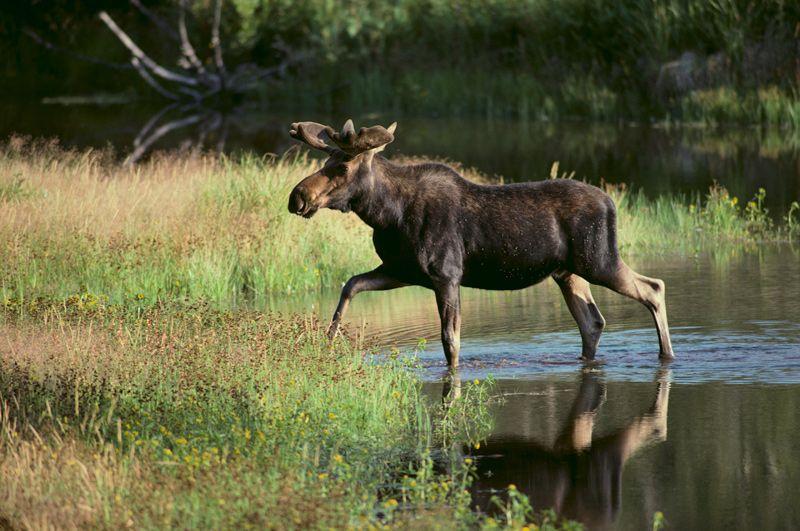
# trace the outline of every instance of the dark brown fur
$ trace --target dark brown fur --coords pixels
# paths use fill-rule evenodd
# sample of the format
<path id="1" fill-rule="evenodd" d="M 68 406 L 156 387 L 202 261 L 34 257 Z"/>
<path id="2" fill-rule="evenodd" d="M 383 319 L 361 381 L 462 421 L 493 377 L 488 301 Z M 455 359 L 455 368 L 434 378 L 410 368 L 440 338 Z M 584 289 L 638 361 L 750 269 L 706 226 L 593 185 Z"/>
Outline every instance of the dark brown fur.
<path id="1" fill-rule="evenodd" d="M 481 185 L 466 180 L 448 166 L 435 163 L 396 165 L 378 154 L 393 137 L 394 125 L 387 129 L 377 126 L 355 133 L 350 120 L 341 133 L 333 133 L 332 128 L 308 122 L 293 125 L 291 135 L 331 154 L 322 169 L 297 184 L 289 199 L 289 211 L 309 218 L 321 207 L 353 212 L 374 229 L 373 243 L 383 263 L 373 271 L 352 277 L 346 284 L 329 330 L 333 337 L 352 297 L 360 291 L 392 289 L 408 285 L 419 285 L 434 289 L 442 321 L 442 339 L 449 366 L 457 366 L 460 343 L 460 286 L 497 290 L 522 289 L 552 276 L 561 288 L 568 306 L 579 325 L 583 342 L 582 357 L 592 360 L 605 322 L 592 298 L 588 283 L 599 284 L 642 302 L 653 314 L 659 336 L 661 358 L 673 357 L 666 316 L 663 282 L 634 273 L 619 257 L 616 239 L 616 211 L 612 199 L 599 188 L 577 181 L 561 179 L 505 185 Z M 325 134 L 339 146 L 335 149 L 322 142 Z"/>

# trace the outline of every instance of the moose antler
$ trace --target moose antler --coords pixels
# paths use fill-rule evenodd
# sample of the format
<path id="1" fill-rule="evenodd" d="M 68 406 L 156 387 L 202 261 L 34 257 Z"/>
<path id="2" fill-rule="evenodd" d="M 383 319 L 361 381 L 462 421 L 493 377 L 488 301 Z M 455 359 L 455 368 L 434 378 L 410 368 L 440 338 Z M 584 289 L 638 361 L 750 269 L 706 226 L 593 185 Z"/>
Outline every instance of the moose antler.
<path id="1" fill-rule="evenodd" d="M 333 132 L 332 127 L 314 122 L 299 122 L 297 123 L 292 123 L 289 133 L 292 138 L 303 142 L 316 149 L 319 149 L 330 153 L 336 150 L 327 144 L 323 136 L 324 132 L 329 138 Z"/>
<path id="2" fill-rule="evenodd" d="M 339 133 L 335 132 L 330 128 L 326 129 L 326 133 L 333 142 L 343 151 L 352 156 L 370 150 L 382 147 L 392 142 L 394 139 L 393 133 L 396 127 L 396 122 L 391 125 L 387 128 L 378 125 L 366 128 L 363 127 L 356 133 L 352 119 L 348 119 Z"/>

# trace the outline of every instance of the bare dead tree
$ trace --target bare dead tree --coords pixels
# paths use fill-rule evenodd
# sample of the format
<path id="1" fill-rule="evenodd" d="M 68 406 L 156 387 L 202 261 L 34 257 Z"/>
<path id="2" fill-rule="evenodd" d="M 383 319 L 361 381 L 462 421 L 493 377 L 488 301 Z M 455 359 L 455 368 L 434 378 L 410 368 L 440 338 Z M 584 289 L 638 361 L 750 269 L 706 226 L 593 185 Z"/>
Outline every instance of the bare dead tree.
<path id="1" fill-rule="evenodd" d="M 266 68 L 250 63 L 239 64 L 231 72 L 225 63 L 220 28 L 222 21 L 222 0 L 214 0 L 209 44 L 210 56 L 205 59 L 198 55 L 190 36 L 187 20 L 191 11 L 191 0 L 177 0 L 177 22 L 171 25 L 165 18 L 146 7 L 140 0 L 129 0 L 131 5 L 177 46 L 177 68 L 168 68 L 156 61 L 135 42 L 106 11 L 99 12 L 98 17 L 132 55 L 127 63 L 112 63 L 96 57 L 65 49 L 47 40 L 28 27 L 25 32 L 33 41 L 50 50 L 67 54 L 84 61 L 118 69 L 134 69 L 148 85 L 160 95 L 170 100 L 199 102 L 222 93 L 242 93 L 252 90 L 267 80 L 282 77 L 290 66 L 304 59 L 307 55 L 292 49 L 280 42 L 275 43 L 274 48 L 283 55 L 283 61 L 278 65 Z"/>
<path id="2" fill-rule="evenodd" d="M 114 20 L 106 11 L 99 12 L 99 18 L 128 50 L 131 54 L 131 63 L 146 83 L 164 97 L 174 100 L 189 98 L 197 102 L 224 92 L 241 93 L 251 90 L 266 79 L 284 76 L 288 67 L 304 58 L 304 54 L 294 51 L 279 41 L 274 48 L 284 54 L 284 60 L 277 66 L 264 68 L 251 63 L 239 64 L 231 74 L 224 61 L 220 29 L 222 18 L 222 0 L 215 0 L 214 4 L 209 47 L 213 56 L 206 61 L 202 61 L 191 41 L 187 25 L 187 15 L 190 11 L 190 0 L 178 0 L 177 30 L 172 29 L 163 19 L 141 4 L 140 0 L 130 0 L 131 4 L 163 32 L 178 44 L 180 72 L 165 67 L 153 60 Z"/>

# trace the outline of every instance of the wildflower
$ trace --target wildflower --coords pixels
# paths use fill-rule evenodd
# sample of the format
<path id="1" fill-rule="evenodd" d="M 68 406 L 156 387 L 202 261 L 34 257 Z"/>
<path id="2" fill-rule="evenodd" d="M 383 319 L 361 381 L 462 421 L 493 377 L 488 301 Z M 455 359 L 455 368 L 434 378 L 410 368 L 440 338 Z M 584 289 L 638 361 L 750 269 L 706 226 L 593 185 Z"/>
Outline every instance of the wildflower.
<path id="1" fill-rule="evenodd" d="M 476 385 L 480 384 L 479 383 L 479 380 L 477 379 L 475 379 L 473 383 Z"/>
<path id="2" fill-rule="evenodd" d="M 467 458 L 463 461 L 468 465 L 472 464 L 473 460 L 471 458 Z"/>
<path id="3" fill-rule="evenodd" d="M 417 485 L 416 481 L 412 479 L 409 483 L 409 486 L 412 488 L 416 487 Z"/>
<path id="4" fill-rule="evenodd" d="M 327 479 L 328 475 L 327 473 L 321 473 L 318 475 L 318 479 L 320 480 L 324 480 Z"/>
<path id="5" fill-rule="evenodd" d="M 164 450 L 164 454 L 168 456 L 172 456 L 173 454 L 172 450 L 168 448 L 165 448 Z"/>
<path id="6" fill-rule="evenodd" d="M 738 197 L 733 197 L 731 201 L 731 205 L 734 206 L 736 206 L 738 203 Z"/>
<path id="7" fill-rule="evenodd" d="M 392 397 L 396 399 L 400 398 L 401 394 L 399 391 L 395 391 L 392 393 Z"/>
<path id="8" fill-rule="evenodd" d="M 527 526 L 525 526 L 521 528 L 521 531 L 530 531 L 530 528 Z"/>
<path id="9" fill-rule="evenodd" d="M 331 420 L 335 420 L 337 417 L 335 413 L 331 412 L 328 414 L 328 418 Z"/>
<path id="10" fill-rule="evenodd" d="M 186 438 L 180 437 L 175 440 L 175 443 L 180 445 L 184 445 L 188 444 L 188 442 Z"/>
<path id="11" fill-rule="evenodd" d="M 514 485 L 513 483 L 508 485 L 508 490 L 511 491 L 515 491 L 516 489 L 515 483 Z"/>
<path id="12" fill-rule="evenodd" d="M 340 454 L 336 454 L 333 456 L 333 460 L 337 463 L 339 464 L 343 463 L 344 459 Z"/>
<path id="13" fill-rule="evenodd" d="M 390 498 L 390 499 L 386 501 L 384 505 L 389 508 L 393 508 L 397 506 L 398 504 L 397 500 L 393 498 Z"/>
<path id="14" fill-rule="evenodd" d="M 138 293 L 136 296 L 137 299 L 139 300 L 143 300 L 144 296 L 142 293 Z"/>
<path id="15" fill-rule="evenodd" d="M 478 442 L 474 444 L 474 448 L 477 450 L 478 448 L 479 450 L 481 446 L 480 442 Z"/>

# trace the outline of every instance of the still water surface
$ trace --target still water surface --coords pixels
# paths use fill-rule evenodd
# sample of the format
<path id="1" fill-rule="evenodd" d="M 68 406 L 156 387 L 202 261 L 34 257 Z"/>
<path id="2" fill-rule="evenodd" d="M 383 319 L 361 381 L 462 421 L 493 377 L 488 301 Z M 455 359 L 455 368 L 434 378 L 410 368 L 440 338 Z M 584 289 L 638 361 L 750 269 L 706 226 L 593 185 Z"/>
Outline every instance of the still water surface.
<path id="1" fill-rule="evenodd" d="M 598 286 L 594 296 L 608 323 L 598 354 L 601 364 L 586 368 L 578 362 L 580 337 L 557 288 L 552 281 L 518 292 L 463 291 L 462 380 L 492 376 L 497 380 L 494 392 L 505 399 L 493 409 L 495 429 L 476 457 L 479 474 L 475 499 L 485 507 L 492 493 L 512 483 L 530 496 L 538 508 L 555 507 L 564 515 L 584 521 L 591 528 L 646 529 L 655 511 L 663 511 L 672 529 L 790 529 L 800 527 L 800 441 L 800 249 L 776 248 L 748 254 L 628 260 L 637 271 L 664 279 L 676 360 L 667 366 L 659 364 L 657 338 L 646 308 Z M 424 289 L 406 288 L 395 291 L 358 295 L 348 317 L 351 331 L 362 333 L 384 345 L 409 351 L 421 337 L 429 339 L 426 350 L 419 354 L 427 393 L 440 397 L 445 364 L 438 337 L 438 320 L 433 295 Z M 313 310 L 328 319 L 338 294 L 333 292 L 274 304 L 278 309 Z"/>

